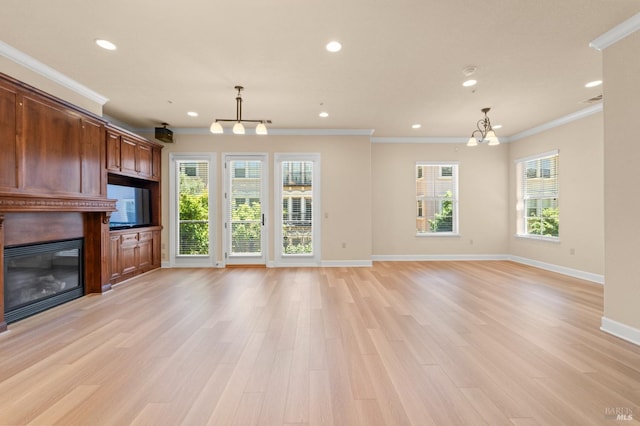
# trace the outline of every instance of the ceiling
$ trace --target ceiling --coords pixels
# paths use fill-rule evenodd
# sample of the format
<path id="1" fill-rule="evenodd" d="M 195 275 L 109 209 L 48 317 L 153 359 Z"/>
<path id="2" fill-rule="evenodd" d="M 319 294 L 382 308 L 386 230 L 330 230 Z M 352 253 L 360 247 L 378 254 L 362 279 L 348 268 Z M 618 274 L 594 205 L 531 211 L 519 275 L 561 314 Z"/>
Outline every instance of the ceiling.
<path id="1" fill-rule="evenodd" d="M 110 99 L 104 106 L 104 113 L 135 128 L 152 128 L 166 121 L 172 129 L 208 128 L 213 118 L 235 118 L 235 85 L 243 85 L 243 119 L 272 119 L 271 129 L 372 129 L 374 137 L 468 137 L 485 107 L 491 107 L 491 123 L 504 125 L 497 135 L 509 136 L 588 107 L 584 100 L 601 94 L 604 87 L 584 88 L 585 83 L 602 78 L 602 53 L 589 47 L 589 42 L 640 11 L 639 0 L 328 0 L 311 2 L 304 0 L 135 0 L 88 1 L 84 0 L 3 0 L 0 18 L 0 40 Z M 465 89 L 463 68 L 474 64 L 477 86 Z M 93 41 L 98 38 L 110 40 L 119 48 L 113 52 L 98 48 Z M 336 54 L 325 51 L 325 44 L 332 40 L 339 40 L 344 48 Z M 187 111 L 198 111 L 199 117 L 188 117 Z M 330 114 L 326 119 L 317 116 L 322 110 Z M 422 128 L 411 129 L 418 122 Z"/>

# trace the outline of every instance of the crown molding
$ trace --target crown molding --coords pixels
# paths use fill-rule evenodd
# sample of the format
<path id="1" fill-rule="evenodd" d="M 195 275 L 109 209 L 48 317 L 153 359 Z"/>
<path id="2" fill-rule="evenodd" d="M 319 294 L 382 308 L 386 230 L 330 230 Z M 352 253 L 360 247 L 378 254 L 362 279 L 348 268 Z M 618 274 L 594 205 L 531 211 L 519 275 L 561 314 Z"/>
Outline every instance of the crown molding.
<path id="1" fill-rule="evenodd" d="M 372 136 L 374 129 L 294 129 L 276 128 L 268 127 L 268 136 Z M 205 135 L 218 136 L 210 133 L 209 128 L 177 128 L 173 130 L 174 134 L 193 135 Z M 140 128 L 132 130 L 137 133 L 154 133 L 154 128 Z M 254 128 L 246 128 L 246 134 L 243 136 L 256 136 Z M 231 128 L 224 128 L 224 135 L 234 135 Z M 262 137 L 264 135 L 257 135 Z"/>
<path id="2" fill-rule="evenodd" d="M 63 74 L 28 55 L 9 45 L 4 42 L 0 41 L 0 55 L 38 74 L 39 74 L 56 83 L 81 95 L 86 98 L 103 106 L 109 99 L 103 96 Z"/>
<path id="3" fill-rule="evenodd" d="M 599 51 L 601 51 L 640 29 L 640 13 L 638 13 L 595 39 L 589 43 L 589 46 Z"/>
<path id="4" fill-rule="evenodd" d="M 416 144 L 420 144 L 429 143 L 433 144 L 438 143 L 445 143 L 454 144 L 467 143 L 469 138 L 459 137 L 372 137 L 371 140 L 372 143 L 393 143 Z M 499 139 L 502 141 L 502 137 Z"/>
<path id="5" fill-rule="evenodd" d="M 587 117 L 600 112 L 603 110 L 603 104 L 601 102 L 586 108 L 551 121 L 513 135 L 509 137 L 509 141 L 512 142 L 558 127 Z"/>

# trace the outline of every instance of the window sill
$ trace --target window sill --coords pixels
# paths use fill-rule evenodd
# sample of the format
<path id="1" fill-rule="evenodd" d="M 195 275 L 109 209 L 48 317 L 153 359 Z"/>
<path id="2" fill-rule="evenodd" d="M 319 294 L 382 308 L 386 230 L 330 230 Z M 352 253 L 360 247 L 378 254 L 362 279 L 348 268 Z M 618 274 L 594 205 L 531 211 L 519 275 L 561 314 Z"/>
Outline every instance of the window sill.
<path id="1" fill-rule="evenodd" d="M 540 236 L 532 235 L 516 234 L 515 237 L 519 239 L 530 240 L 534 240 L 547 242 L 552 243 L 559 243 L 561 242 L 559 237 L 554 237 Z"/>
<path id="2" fill-rule="evenodd" d="M 416 233 L 416 237 L 460 237 L 462 236 L 458 233 L 448 232 L 434 232 L 430 233 Z"/>

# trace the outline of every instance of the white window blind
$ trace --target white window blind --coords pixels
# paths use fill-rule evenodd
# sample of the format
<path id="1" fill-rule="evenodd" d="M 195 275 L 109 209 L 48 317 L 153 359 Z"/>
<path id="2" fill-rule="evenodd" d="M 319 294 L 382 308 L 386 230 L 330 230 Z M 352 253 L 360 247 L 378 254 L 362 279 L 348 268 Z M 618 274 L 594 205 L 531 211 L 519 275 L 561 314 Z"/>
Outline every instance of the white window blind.
<path id="1" fill-rule="evenodd" d="M 313 161 L 281 161 L 281 188 L 283 212 L 282 235 L 282 256 L 293 255 L 313 255 L 313 224 L 312 219 L 313 197 Z"/>
<path id="2" fill-rule="evenodd" d="M 559 155 L 558 150 L 540 155 L 519 160 L 516 168 L 519 187 L 518 194 L 518 204 L 521 217 L 518 223 L 518 234 L 522 236 L 531 236 L 554 239 L 559 238 Z"/>
<path id="3" fill-rule="evenodd" d="M 178 206 L 178 234 L 176 251 L 179 256 L 186 256 L 209 255 L 209 162 L 205 160 L 190 161 L 176 160 L 176 176 L 178 180 L 178 192 L 177 196 Z"/>
<path id="4" fill-rule="evenodd" d="M 415 174 L 416 184 L 416 235 L 443 234 L 458 234 L 458 163 L 426 163 L 418 162 L 416 166 Z"/>
<path id="5" fill-rule="evenodd" d="M 262 161 L 255 160 L 231 160 L 228 164 L 230 176 L 230 206 L 227 219 L 231 230 L 230 239 L 230 255 L 258 255 L 262 253 L 262 228 L 264 220 L 261 201 L 262 197 Z"/>

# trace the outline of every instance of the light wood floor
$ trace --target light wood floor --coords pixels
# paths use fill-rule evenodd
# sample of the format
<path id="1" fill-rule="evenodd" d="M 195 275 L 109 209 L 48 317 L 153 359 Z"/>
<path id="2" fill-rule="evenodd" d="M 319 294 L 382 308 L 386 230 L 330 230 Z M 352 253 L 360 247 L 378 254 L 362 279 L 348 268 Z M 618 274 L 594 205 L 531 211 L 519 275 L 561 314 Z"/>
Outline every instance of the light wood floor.
<path id="1" fill-rule="evenodd" d="M 372 268 L 224 269 L 168 269 L 154 272 L 128 282 L 103 295 L 91 295 L 14 324 L 0 338 L 0 424 L 123 425 L 134 424 L 167 425 L 333 424 L 340 425 L 466 424 L 479 425 L 639 424 L 640 414 L 640 348 L 599 331 L 603 300 L 603 286 L 508 262 L 490 262 L 376 262 Z M 617 422 L 609 416 L 618 408 L 632 414 L 633 422 Z"/>

